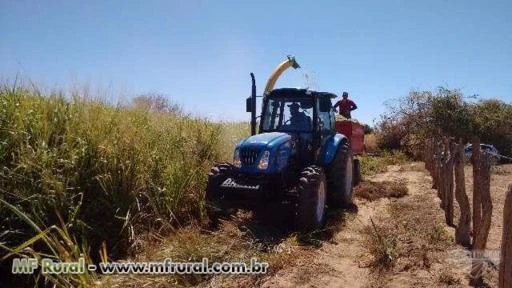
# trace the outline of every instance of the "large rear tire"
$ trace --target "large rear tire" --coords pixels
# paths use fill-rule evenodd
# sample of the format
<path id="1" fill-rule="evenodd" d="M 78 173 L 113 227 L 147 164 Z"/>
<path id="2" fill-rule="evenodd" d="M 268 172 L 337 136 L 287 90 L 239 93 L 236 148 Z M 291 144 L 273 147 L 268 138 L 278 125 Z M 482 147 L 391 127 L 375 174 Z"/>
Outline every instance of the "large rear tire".
<path id="1" fill-rule="evenodd" d="M 219 217 L 228 215 L 229 213 L 227 205 L 224 202 L 222 198 L 223 196 L 220 190 L 220 185 L 231 175 L 233 168 L 232 164 L 226 163 L 221 163 L 211 168 L 211 169 L 208 175 L 208 179 L 206 191 L 205 195 L 206 209 L 207 214 L 212 222 L 215 223 L 217 222 Z"/>
<path id="2" fill-rule="evenodd" d="M 354 182 L 353 175 L 353 156 L 349 145 L 347 141 L 343 141 L 338 148 L 335 158 L 328 169 L 328 191 L 329 189 L 328 198 L 328 206 L 334 208 L 348 208 L 352 203 L 352 190 Z"/>
<path id="3" fill-rule="evenodd" d="M 300 176 L 299 182 L 297 186 L 298 199 L 296 215 L 296 220 L 297 228 L 303 231 L 312 231 L 321 228 L 324 223 L 325 216 L 326 190 L 326 178 L 322 168 L 314 165 L 303 169 Z"/>

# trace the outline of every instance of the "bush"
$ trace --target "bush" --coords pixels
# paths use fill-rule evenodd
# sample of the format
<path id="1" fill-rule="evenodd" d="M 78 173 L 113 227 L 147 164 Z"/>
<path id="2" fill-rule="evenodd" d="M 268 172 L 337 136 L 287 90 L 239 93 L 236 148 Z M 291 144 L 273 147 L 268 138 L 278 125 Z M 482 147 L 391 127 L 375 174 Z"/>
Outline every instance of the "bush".
<path id="1" fill-rule="evenodd" d="M 371 225 L 366 225 L 362 230 L 364 246 L 372 256 L 373 260 L 371 264 L 373 268 L 385 270 L 391 269 L 395 264 L 399 254 L 398 247 L 398 238 L 394 231 L 383 225 L 376 225 L 370 217 Z"/>

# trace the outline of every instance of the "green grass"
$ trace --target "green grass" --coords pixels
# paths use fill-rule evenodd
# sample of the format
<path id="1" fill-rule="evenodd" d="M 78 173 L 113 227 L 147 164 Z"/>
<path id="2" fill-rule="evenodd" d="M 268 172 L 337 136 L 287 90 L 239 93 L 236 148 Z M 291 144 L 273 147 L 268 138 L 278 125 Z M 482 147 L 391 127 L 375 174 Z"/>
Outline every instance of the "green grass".
<path id="1" fill-rule="evenodd" d="M 97 249 L 104 240 L 111 257 L 117 258 L 129 251 L 130 245 L 141 232 L 171 228 L 203 218 L 203 195 L 208 171 L 213 162 L 222 160 L 235 141 L 236 135 L 228 144 L 222 140 L 228 132 L 238 135 L 240 127 L 234 124 L 232 130 L 226 130 L 226 125 L 216 124 L 200 119 L 133 108 L 125 105 L 111 105 L 99 100 L 76 96 L 66 97 L 60 92 L 44 95 L 35 89 L 4 87 L 0 87 L 0 199 L 10 204 L 43 230 L 64 223 L 73 239 L 90 246 L 93 258 L 99 259 Z M 7 247 L 14 247 L 34 236 L 34 230 L 14 212 L 0 203 L 0 227 L 5 233 L 0 234 L 0 243 Z"/>
<path id="2" fill-rule="evenodd" d="M 87 243 L 78 244 L 74 236 L 70 234 L 68 225 L 61 220 L 61 226 L 53 225 L 44 230 L 35 223 L 24 213 L 14 206 L 0 199 L 0 203 L 4 205 L 8 210 L 20 218 L 32 229 L 35 235 L 16 247 L 11 248 L 0 243 L 0 247 L 8 252 L 0 260 L 5 262 L 15 257 L 25 258 L 28 257 L 36 259 L 40 263 L 43 257 L 56 262 L 62 261 L 67 262 L 77 262 L 80 258 L 84 259 L 86 265 L 94 263 L 89 256 Z M 43 276 L 45 282 L 49 282 L 56 287 L 96 287 L 99 282 L 99 278 L 97 274 L 86 269 L 83 274 L 71 274 L 65 273 L 44 275 L 41 273 L 34 275 L 36 278 L 29 278 L 15 280 L 15 285 L 30 286 L 34 286 L 42 280 L 40 276 Z M 40 250 L 36 250 L 32 249 L 34 244 L 43 244 L 44 249 L 49 252 L 44 253 Z M 107 261 L 106 248 L 101 256 L 102 261 Z"/>
<path id="3" fill-rule="evenodd" d="M 396 150 L 389 151 L 382 151 L 378 153 L 378 156 L 369 156 L 365 155 L 360 157 L 361 165 L 361 172 L 363 176 L 370 176 L 379 173 L 385 172 L 388 165 L 398 165 L 406 163 L 408 160 L 407 156 L 403 152 Z"/>
<path id="4" fill-rule="evenodd" d="M 221 148 L 221 161 L 232 161 L 233 157 L 234 148 L 239 141 L 244 138 L 250 136 L 250 122 L 225 122 L 221 123 L 222 129 L 222 134 L 221 139 L 222 137 L 223 144 Z"/>

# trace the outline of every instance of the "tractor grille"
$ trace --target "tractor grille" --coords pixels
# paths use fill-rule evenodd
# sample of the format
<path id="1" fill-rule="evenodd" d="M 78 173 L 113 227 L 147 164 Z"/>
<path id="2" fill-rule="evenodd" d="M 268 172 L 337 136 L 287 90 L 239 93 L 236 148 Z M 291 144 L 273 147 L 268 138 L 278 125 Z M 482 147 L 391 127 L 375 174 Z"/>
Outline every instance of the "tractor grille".
<path id="1" fill-rule="evenodd" d="M 259 151 L 257 149 L 251 148 L 242 148 L 240 152 L 240 159 L 243 165 L 253 165 L 257 159 L 259 155 Z"/>

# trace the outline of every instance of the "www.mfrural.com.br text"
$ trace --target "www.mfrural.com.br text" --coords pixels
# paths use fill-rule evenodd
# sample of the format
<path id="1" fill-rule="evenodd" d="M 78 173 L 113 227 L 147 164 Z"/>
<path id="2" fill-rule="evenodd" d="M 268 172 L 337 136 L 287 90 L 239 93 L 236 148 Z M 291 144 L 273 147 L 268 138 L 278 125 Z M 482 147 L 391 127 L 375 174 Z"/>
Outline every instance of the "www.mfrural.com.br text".
<path id="1" fill-rule="evenodd" d="M 49 258 L 44 258 L 40 260 L 33 258 L 14 258 L 12 264 L 12 274 L 35 274 L 39 269 L 42 274 L 82 274 L 88 272 L 95 272 L 103 274 L 266 274 L 269 266 L 267 262 L 260 262 L 255 258 L 251 258 L 249 263 L 241 262 L 217 262 L 209 263 L 208 258 L 203 258 L 201 262 L 173 262 L 172 259 L 168 258 L 158 262 L 102 262 L 98 264 L 86 264 L 85 258 L 80 258 L 75 262 L 59 262 Z"/>

